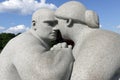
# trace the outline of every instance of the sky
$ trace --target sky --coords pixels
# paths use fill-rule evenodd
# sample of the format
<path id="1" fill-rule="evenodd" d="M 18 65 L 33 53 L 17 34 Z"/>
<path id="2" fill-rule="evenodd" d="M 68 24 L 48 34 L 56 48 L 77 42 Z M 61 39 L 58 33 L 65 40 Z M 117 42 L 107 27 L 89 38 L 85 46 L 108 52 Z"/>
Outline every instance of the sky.
<path id="1" fill-rule="evenodd" d="M 71 1 L 72 0 L 0 0 L 0 33 L 4 33 L 2 32 L 9 33 L 15 33 L 15 34 L 23 32 L 27 30 L 31 27 L 31 21 L 32 13 L 38 9 L 43 7 L 47 7 L 52 9 L 55 10 L 61 5 L 66 2 Z M 120 8 L 119 10 L 120 4 L 120 0 L 76 0 L 74 1 L 78 1 L 85 5 L 87 9 L 95 11 L 99 16 L 100 24 L 100 28 L 116 32 L 120 34 Z"/>

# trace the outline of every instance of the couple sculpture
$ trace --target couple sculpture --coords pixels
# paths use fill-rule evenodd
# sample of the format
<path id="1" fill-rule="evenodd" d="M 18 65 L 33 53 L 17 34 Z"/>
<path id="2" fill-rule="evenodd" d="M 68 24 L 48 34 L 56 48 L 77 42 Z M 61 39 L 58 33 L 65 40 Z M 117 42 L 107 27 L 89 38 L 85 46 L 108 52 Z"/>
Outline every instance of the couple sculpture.
<path id="1" fill-rule="evenodd" d="M 99 20 L 98 16 L 95 12 L 91 10 L 87 10 L 85 6 L 79 2 L 75 1 L 69 1 L 60 6 L 56 11 L 53 11 L 49 9 L 43 8 L 45 9 L 40 9 L 35 12 L 32 17 L 32 25 L 31 29 L 26 32 L 25 32 L 10 40 L 3 50 L 0 55 L 0 80 L 119 80 L 120 56 L 120 35 L 116 33 L 110 31 L 99 29 Z M 70 40 L 74 42 L 74 46 L 70 45 L 65 42 L 55 44 L 55 45 L 51 46 L 51 41 L 56 40 L 57 36 L 55 31 L 59 30 L 63 39 Z"/>

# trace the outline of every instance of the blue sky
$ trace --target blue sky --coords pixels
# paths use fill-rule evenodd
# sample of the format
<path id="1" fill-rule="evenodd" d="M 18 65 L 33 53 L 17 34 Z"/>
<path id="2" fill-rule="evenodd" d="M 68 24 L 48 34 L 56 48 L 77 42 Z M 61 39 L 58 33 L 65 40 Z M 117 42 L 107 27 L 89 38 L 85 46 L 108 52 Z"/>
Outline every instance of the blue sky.
<path id="1" fill-rule="evenodd" d="M 0 33 L 3 32 L 12 33 L 16 33 L 23 32 L 27 30 L 31 27 L 31 20 L 32 14 L 33 12 L 41 7 L 48 7 L 52 9 L 57 9 L 59 6 L 68 1 L 71 1 L 69 0 L 0 0 Z M 119 33 L 120 33 L 120 8 L 119 10 L 120 4 L 120 0 L 75 0 L 78 1 L 84 4 L 87 8 L 88 9 L 95 11 L 99 15 L 101 28 L 104 29 L 105 29 Z"/>

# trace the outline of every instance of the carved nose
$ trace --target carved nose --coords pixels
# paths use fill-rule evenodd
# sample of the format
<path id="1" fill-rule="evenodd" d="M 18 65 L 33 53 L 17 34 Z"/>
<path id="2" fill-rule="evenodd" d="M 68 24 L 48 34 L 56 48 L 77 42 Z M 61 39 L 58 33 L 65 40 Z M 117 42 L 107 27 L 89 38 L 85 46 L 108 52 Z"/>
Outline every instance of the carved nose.
<path id="1" fill-rule="evenodd" d="M 59 29 L 57 24 L 54 28 L 53 26 L 53 30 L 59 30 Z"/>

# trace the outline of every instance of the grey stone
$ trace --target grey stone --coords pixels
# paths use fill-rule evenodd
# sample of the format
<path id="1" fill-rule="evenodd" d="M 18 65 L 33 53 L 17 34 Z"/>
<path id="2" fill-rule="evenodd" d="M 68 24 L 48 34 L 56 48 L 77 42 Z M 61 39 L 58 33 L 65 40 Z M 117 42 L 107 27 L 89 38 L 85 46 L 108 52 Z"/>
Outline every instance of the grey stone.
<path id="1" fill-rule="evenodd" d="M 74 59 L 72 54 L 72 50 L 70 47 L 62 46 L 62 44 L 65 45 L 64 43 L 61 43 L 60 47 L 52 47 L 54 48 L 50 49 L 50 41 L 55 39 L 56 37 L 55 31 L 54 30 L 54 26 L 56 26 L 56 22 L 54 18 L 54 11 L 52 11 L 48 9 L 39 9 L 41 10 L 37 10 L 33 15 L 32 20 L 32 25 L 31 29 L 26 32 L 21 34 L 14 38 L 9 41 L 3 50 L 0 55 L 0 80 L 68 80 L 71 72 L 72 66 Z M 57 44 L 56 46 L 58 46 Z"/>
<path id="2" fill-rule="evenodd" d="M 105 30 L 99 29 L 99 19 L 97 15 L 94 11 L 88 10 L 86 9 L 84 5 L 83 6 L 80 2 L 74 1 L 70 1 L 65 3 L 58 8 L 55 13 L 56 18 L 58 21 L 58 26 L 56 26 L 56 29 L 59 29 L 61 33 L 63 38 L 66 39 L 73 40 L 75 44 L 74 48 L 73 49 L 73 54 L 75 58 L 75 61 L 73 67 L 72 75 L 70 80 L 118 80 L 119 78 L 117 75 L 117 79 L 114 79 L 114 75 L 117 73 L 120 68 L 120 34 L 117 34 L 117 33 Z"/>

